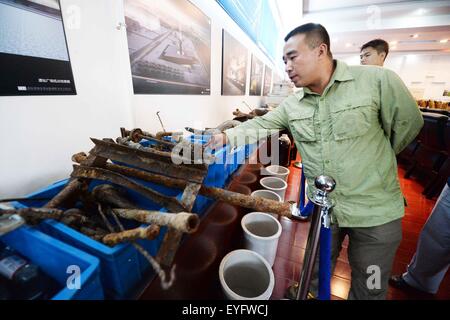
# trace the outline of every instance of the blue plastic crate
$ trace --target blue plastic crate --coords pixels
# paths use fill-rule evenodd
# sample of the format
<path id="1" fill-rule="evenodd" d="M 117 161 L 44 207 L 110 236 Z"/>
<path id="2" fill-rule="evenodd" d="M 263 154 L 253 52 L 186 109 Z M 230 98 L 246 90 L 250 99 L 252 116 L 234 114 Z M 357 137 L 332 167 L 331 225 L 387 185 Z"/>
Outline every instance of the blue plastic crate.
<path id="1" fill-rule="evenodd" d="M 52 297 L 52 300 L 100 300 L 104 299 L 103 291 L 100 279 L 100 264 L 99 259 L 53 238 L 35 229 L 28 226 L 23 226 L 1 237 L 0 241 L 11 247 L 34 264 L 38 265 L 44 273 L 56 280 L 61 285 L 61 289 L 56 295 Z M 68 279 L 71 274 L 67 273 L 68 267 L 73 265 L 78 266 L 81 272 L 80 277 L 80 289 L 69 289 L 66 284 Z"/>
<path id="2" fill-rule="evenodd" d="M 144 275 L 147 276 L 149 272 L 150 264 L 131 244 L 127 243 L 119 244 L 113 247 L 106 246 L 63 224 L 54 220 L 49 219 L 42 222 L 39 226 L 40 230 L 49 235 L 97 257 L 100 259 L 100 271 L 102 284 L 106 295 L 111 298 L 116 299 L 123 299 L 131 296 L 136 288 L 140 283 Z M 166 210 L 148 199 L 133 191 L 125 190 L 127 197 L 139 207 L 149 210 L 159 210 L 164 212 Z M 28 196 L 28 198 L 50 198 L 57 194 L 67 184 L 68 180 L 63 180 Z M 163 227 L 157 239 L 151 241 L 147 240 L 139 240 L 138 243 L 142 245 L 152 256 L 155 256 L 160 246 L 167 228 Z M 180 199 L 181 195 L 180 190 L 168 188 L 163 186 L 147 182 L 139 181 L 141 183 L 163 194 L 170 196 L 175 196 Z M 46 202 L 34 201 L 16 205 L 20 207 L 30 206 L 39 207 L 43 206 Z M 93 180 L 90 185 L 90 189 L 105 182 Z M 139 227 L 138 223 L 131 227 Z"/>

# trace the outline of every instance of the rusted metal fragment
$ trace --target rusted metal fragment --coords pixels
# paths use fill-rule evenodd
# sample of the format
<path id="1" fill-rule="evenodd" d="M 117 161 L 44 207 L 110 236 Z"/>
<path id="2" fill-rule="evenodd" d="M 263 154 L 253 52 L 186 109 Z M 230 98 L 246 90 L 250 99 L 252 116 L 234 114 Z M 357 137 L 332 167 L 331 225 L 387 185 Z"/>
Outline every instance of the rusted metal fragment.
<path id="1" fill-rule="evenodd" d="M 178 158 L 171 158 L 170 153 L 149 149 L 143 150 L 133 149 L 122 145 L 110 143 L 95 139 L 91 139 L 97 146 L 90 152 L 102 157 L 107 158 L 113 161 L 121 162 L 133 166 L 152 172 L 163 174 L 170 177 L 179 178 L 198 183 L 202 183 L 208 168 L 206 164 L 192 164 L 188 165 L 183 163 L 182 159 Z M 180 160 L 179 164 L 175 164 L 172 160 L 176 160 Z"/>
<path id="2" fill-rule="evenodd" d="M 256 211 L 272 213 L 292 218 L 292 204 L 285 202 L 284 203 L 260 197 L 249 196 L 241 194 L 218 188 L 208 187 L 203 186 L 200 190 L 200 194 L 212 198 L 223 201 L 230 204 L 243 207 L 252 209 Z"/>
<path id="3" fill-rule="evenodd" d="M 96 229 L 89 227 L 81 227 L 80 230 L 80 232 L 92 238 L 97 241 L 101 241 L 108 233 L 106 230 L 99 228 L 94 228 Z"/>
<path id="4" fill-rule="evenodd" d="M 291 204 L 287 203 L 288 202 L 283 203 L 263 198 L 249 196 L 222 189 L 212 187 L 202 186 L 199 191 L 199 194 L 234 205 L 252 209 L 257 211 L 273 213 L 285 216 L 289 218 L 292 216 L 291 211 Z M 179 189 L 184 189 L 188 183 L 181 179 L 177 179 L 135 169 L 113 164 L 107 164 L 106 168 L 124 175 L 140 179 L 141 180 L 161 184 L 168 187 Z"/>
<path id="5" fill-rule="evenodd" d="M 52 199 L 43 207 L 46 208 L 52 208 L 69 207 L 73 207 L 79 195 L 87 190 L 89 182 L 82 179 L 71 179 L 67 185 Z M 107 159 L 103 157 L 97 156 L 94 154 L 84 157 L 83 153 L 78 153 L 72 157 L 72 160 L 75 161 L 83 158 L 83 165 L 90 166 L 104 167 L 107 162 Z"/>
<path id="6" fill-rule="evenodd" d="M 168 267 L 172 265 L 175 255 L 177 251 L 183 235 L 183 233 L 179 231 L 172 229 L 168 229 L 164 237 L 163 241 L 156 257 L 157 261 L 158 261 L 164 266 Z"/>
<path id="7" fill-rule="evenodd" d="M 197 195 L 199 191 L 202 186 L 201 184 L 189 183 L 188 183 L 185 188 L 182 197 L 181 202 L 189 213 L 192 209 Z"/>
<path id="8" fill-rule="evenodd" d="M 133 190 L 150 199 L 156 203 L 168 209 L 173 212 L 177 212 L 186 211 L 183 205 L 175 198 L 169 197 L 159 193 L 149 188 L 145 187 L 122 175 L 105 169 L 80 166 L 74 165 L 74 169 L 71 176 L 75 178 L 81 178 L 96 179 L 110 182 Z"/>
<path id="9" fill-rule="evenodd" d="M 113 209 L 114 213 L 123 218 L 128 219 L 135 220 L 144 223 L 151 224 L 155 224 L 161 226 L 167 226 L 170 228 L 186 233 L 192 233 L 196 231 L 198 227 L 200 220 L 198 215 L 186 212 L 181 212 L 176 214 L 172 213 L 166 213 L 158 211 L 141 210 L 133 209 L 120 209 L 116 208 L 118 209 Z"/>
<path id="10" fill-rule="evenodd" d="M 103 237 L 102 242 L 110 246 L 113 246 L 119 243 L 132 241 L 140 239 L 154 240 L 158 236 L 160 229 L 160 227 L 156 225 L 151 225 L 143 229 L 142 227 L 124 231 L 116 233 L 110 233 Z"/>
<path id="11" fill-rule="evenodd" d="M 172 265 L 175 255 L 179 247 L 183 234 L 183 233 L 178 230 L 174 229 L 169 229 L 165 235 L 161 246 L 159 252 L 158 250 L 157 258 L 163 266 L 168 266 Z M 201 187 L 201 184 L 188 183 L 185 188 L 183 193 L 181 202 L 187 209 L 187 211 L 191 211 L 195 201 L 197 194 Z"/>
<path id="12" fill-rule="evenodd" d="M 53 198 L 43 207 L 46 208 L 58 208 L 66 206 L 76 198 L 81 192 L 87 188 L 87 183 L 79 179 L 71 179 L 67 185 Z"/>
<path id="13" fill-rule="evenodd" d="M 92 191 L 92 196 L 99 202 L 107 205 L 114 208 L 137 209 L 136 205 L 124 197 L 124 195 L 115 187 L 111 185 L 107 184 L 97 185 Z"/>
<path id="14" fill-rule="evenodd" d="M 80 163 L 88 159 L 86 158 L 88 157 L 86 153 L 84 152 L 80 152 L 75 154 L 71 156 L 71 158 L 73 162 Z"/>
<path id="15" fill-rule="evenodd" d="M 181 132 L 173 132 L 161 131 L 156 133 L 156 138 L 158 139 L 162 139 L 164 137 L 181 136 L 183 136 L 183 133 Z"/>
<path id="16" fill-rule="evenodd" d="M 108 158 L 97 155 L 91 151 L 95 150 L 95 147 L 89 151 L 89 154 L 86 159 L 82 164 L 85 166 L 100 167 L 104 167 L 108 160 Z M 106 143 L 110 143 L 108 142 L 103 142 Z"/>
<path id="17" fill-rule="evenodd" d="M 78 227 L 82 225 L 87 223 L 88 220 L 79 209 L 72 209 L 64 211 L 58 209 L 48 208 L 20 208 L 22 209 L 8 210 L 4 210 L 0 211 L 0 214 L 18 214 L 25 220 L 26 224 L 31 225 L 37 225 L 42 221 L 46 219 L 53 219 L 61 222 L 72 227 Z"/>
<path id="18" fill-rule="evenodd" d="M 22 209 L 0 210 L 0 214 L 9 214 L 7 215 L 17 214 L 21 216 L 25 221 L 26 223 L 31 225 L 35 225 L 46 219 L 52 219 L 59 220 L 62 216 L 64 211 L 58 209 L 48 208 L 20 208 Z"/>
<path id="19" fill-rule="evenodd" d="M 65 210 L 60 220 L 60 222 L 61 222 L 71 227 L 76 228 L 80 228 L 80 227 L 89 223 L 88 217 L 86 215 L 83 211 L 77 208 L 71 208 L 73 209 Z"/>

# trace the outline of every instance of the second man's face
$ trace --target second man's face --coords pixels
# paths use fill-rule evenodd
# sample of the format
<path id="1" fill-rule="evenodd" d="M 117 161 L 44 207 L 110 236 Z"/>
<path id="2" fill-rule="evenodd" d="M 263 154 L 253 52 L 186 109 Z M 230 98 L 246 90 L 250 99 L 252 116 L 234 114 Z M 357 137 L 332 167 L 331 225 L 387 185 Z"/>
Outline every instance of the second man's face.
<path id="1" fill-rule="evenodd" d="M 360 54 L 360 61 L 362 65 L 370 65 L 383 66 L 384 62 L 385 53 L 384 52 L 378 53 L 375 48 L 370 47 L 366 47 L 368 48 L 363 49 Z"/>

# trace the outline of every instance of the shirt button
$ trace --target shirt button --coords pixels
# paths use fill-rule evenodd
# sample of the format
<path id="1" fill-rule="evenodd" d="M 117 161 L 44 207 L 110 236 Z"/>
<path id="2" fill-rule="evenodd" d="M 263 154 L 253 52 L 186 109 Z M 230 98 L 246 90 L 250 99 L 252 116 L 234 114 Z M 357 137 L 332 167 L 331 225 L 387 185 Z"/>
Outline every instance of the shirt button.
<path id="1" fill-rule="evenodd" d="M 330 163 L 330 160 L 326 160 L 325 163 L 328 164 Z"/>

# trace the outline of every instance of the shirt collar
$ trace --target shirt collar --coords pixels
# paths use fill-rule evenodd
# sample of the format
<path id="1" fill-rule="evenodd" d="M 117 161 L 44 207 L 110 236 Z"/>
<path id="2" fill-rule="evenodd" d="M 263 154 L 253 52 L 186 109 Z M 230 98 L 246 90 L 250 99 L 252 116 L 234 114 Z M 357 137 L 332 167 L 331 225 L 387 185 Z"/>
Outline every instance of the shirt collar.
<path id="1" fill-rule="evenodd" d="M 344 62 L 338 60 L 334 60 L 335 64 L 336 62 L 336 67 L 334 72 L 327 87 L 330 87 L 335 81 L 339 81 L 340 82 L 354 80 L 353 76 L 350 72 L 347 64 Z M 294 94 L 299 101 L 303 99 L 306 93 L 307 94 L 314 94 L 310 89 L 306 87 L 302 87 L 301 89 Z"/>

